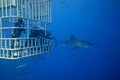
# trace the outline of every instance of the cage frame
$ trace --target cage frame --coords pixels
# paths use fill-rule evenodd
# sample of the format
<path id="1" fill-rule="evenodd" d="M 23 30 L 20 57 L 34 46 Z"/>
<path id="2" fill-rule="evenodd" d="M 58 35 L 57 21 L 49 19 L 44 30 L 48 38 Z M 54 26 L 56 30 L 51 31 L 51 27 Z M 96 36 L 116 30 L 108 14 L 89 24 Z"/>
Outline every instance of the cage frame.
<path id="1" fill-rule="evenodd" d="M 0 19 L 0 58 L 5 59 L 18 59 L 27 57 L 35 55 L 47 53 L 51 51 L 52 49 L 52 38 L 46 38 L 47 32 L 49 32 L 46 28 L 47 25 L 51 23 L 51 0 L 2 0 L 0 2 L 0 14 L 1 12 Z M 8 36 L 7 35 L 7 31 L 10 31 L 12 35 L 12 31 L 16 30 L 14 29 L 25 29 L 26 31 L 26 32 L 25 36 L 19 37 L 15 37 L 15 38 Z M 36 38 L 37 37 L 30 37 L 30 31 L 32 31 L 33 30 L 35 31 L 39 30 L 43 30 L 44 32 L 44 36 L 40 36 Z M 15 24 L 19 18 L 20 19 L 21 18 L 25 23 L 25 27 L 20 28 L 18 25 L 18 27 L 14 26 L 14 22 Z M 35 45 L 34 46 L 32 45 L 28 46 L 30 44 L 29 42 L 31 42 L 31 45 L 34 41 Z M 25 41 L 29 41 L 26 43 L 28 43 L 26 47 L 25 45 L 22 44 L 25 44 Z M 11 25 L 6 26 L 5 24 L 2 23 L 8 23 Z M 37 26 L 38 28 L 39 29 L 34 29 L 34 26 Z M 14 45 L 14 47 L 10 47 L 12 46 L 13 43 Z M 39 44 L 37 46 L 37 44 L 39 40 Z M 28 1 L 28 3 L 26 2 Z M 43 44 L 40 44 L 41 43 Z M 15 46 L 16 45 L 18 46 Z"/>

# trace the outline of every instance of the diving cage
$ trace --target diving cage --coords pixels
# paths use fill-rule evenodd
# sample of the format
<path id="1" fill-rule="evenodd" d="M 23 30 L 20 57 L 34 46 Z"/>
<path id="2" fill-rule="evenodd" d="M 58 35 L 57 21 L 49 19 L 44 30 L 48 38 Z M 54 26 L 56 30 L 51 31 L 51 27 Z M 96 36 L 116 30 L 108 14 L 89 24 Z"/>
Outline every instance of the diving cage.
<path id="1" fill-rule="evenodd" d="M 0 58 L 7 59 L 18 59 L 26 57 L 35 55 L 42 54 L 49 52 L 52 50 L 52 39 L 50 36 L 50 30 L 49 32 L 46 28 L 46 25 L 51 23 L 51 0 L 0 0 Z"/>

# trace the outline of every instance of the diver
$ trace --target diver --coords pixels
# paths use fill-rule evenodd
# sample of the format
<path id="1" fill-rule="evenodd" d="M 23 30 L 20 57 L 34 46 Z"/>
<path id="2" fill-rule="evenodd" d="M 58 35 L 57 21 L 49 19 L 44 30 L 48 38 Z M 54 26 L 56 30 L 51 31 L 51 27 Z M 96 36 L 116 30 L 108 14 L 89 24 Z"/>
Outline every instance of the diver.
<path id="1" fill-rule="evenodd" d="M 26 30 L 22 28 L 24 28 L 24 22 L 22 18 L 19 18 L 17 22 L 15 23 L 14 24 L 15 29 L 14 27 L 11 37 L 14 38 L 19 38 L 20 37 L 22 32 Z M 15 41 L 14 39 L 12 42 L 12 48 L 13 48 L 15 44 L 14 45 Z M 16 40 L 18 44 L 19 44 L 19 40 Z"/>
<path id="2" fill-rule="evenodd" d="M 30 34 L 29 37 L 34 37 L 35 38 L 39 37 L 42 32 L 41 32 L 37 26 L 34 26 L 33 29 L 32 29 Z"/>
<path id="3" fill-rule="evenodd" d="M 54 40 L 55 46 L 53 47 L 57 47 L 58 43 L 58 42 L 57 38 L 53 35 L 51 31 L 48 31 L 43 29 L 39 29 L 39 27 L 35 26 L 34 25 L 33 30 L 32 28 L 29 36 L 30 39 L 25 42 L 25 46 L 28 47 L 30 47 L 40 45 L 43 46 L 41 45 L 47 44 L 46 41 L 46 39 Z M 34 40 L 34 38 L 35 38 L 35 39 Z M 37 45 L 35 45 L 35 44 L 36 44 Z M 32 49 L 31 50 L 32 52 Z"/>
<path id="4" fill-rule="evenodd" d="M 54 47 L 57 47 L 58 45 L 58 41 L 56 37 L 55 37 L 51 31 L 41 29 L 39 32 L 39 35 L 44 38 L 46 39 L 53 40 L 54 40 Z M 44 41 L 40 41 L 42 42 Z M 41 43 L 43 44 L 45 43 Z"/>
<path id="5" fill-rule="evenodd" d="M 26 30 L 22 28 L 24 28 L 24 23 L 22 18 L 17 19 L 19 20 L 14 24 L 15 27 L 12 34 L 12 38 L 16 38 L 20 37 L 21 33 Z"/>
<path id="6" fill-rule="evenodd" d="M 30 39 L 25 42 L 25 45 L 26 47 L 29 46 L 30 47 L 31 45 L 35 46 L 35 39 L 31 39 L 31 38 L 37 38 L 38 37 L 38 33 L 40 32 L 38 31 L 38 27 L 34 26 L 33 29 L 32 28 L 29 37 Z M 33 44 L 31 44 L 32 42 Z M 32 40 L 33 40 L 33 41 Z M 28 45 L 29 44 L 29 45 Z"/>
<path id="7" fill-rule="evenodd" d="M 45 38 L 49 39 L 54 40 L 54 44 L 55 43 L 54 45 L 55 49 L 58 45 L 58 41 L 56 37 L 54 36 L 52 32 L 48 31 L 47 30 Z"/>

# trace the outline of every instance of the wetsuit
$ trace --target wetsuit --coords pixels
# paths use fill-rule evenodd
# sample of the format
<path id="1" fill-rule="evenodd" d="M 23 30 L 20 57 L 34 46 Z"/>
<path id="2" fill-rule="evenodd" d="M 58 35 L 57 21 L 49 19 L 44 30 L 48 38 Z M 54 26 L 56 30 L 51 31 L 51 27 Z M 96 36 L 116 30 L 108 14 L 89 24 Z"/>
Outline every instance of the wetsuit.
<path id="1" fill-rule="evenodd" d="M 19 38 L 22 32 L 26 30 L 21 28 L 25 27 L 24 26 L 24 23 L 22 19 L 21 18 L 19 19 L 18 20 L 14 25 L 16 28 L 15 27 L 11 36 L 13 38 Z M 15 42 L 15 40 L 13 40 L 12 43 L 12 48 L 14 48 Z M 19 43 L 19 40 L 16 41 Z"/>

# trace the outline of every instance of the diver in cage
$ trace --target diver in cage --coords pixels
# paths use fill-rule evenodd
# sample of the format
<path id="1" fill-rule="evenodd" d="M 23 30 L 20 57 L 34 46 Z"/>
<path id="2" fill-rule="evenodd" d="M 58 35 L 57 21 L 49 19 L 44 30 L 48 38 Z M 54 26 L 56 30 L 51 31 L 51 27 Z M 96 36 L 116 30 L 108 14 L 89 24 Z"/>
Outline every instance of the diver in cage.
<path id="1" fill-rule="evenodd" d="M 20 37 L 21 33 L 26 30 L 22 28 L 24 28 L 24 23 L 22 18 L 17 19 L 19 20 L 14 24 L 14 28 L 15 27 L 12 34 L 12 38 L 16 38 Z"/>
<path id="2" fill-rule="evenodd" d="M 27 47 L 30 46 L 28 47 L 32 46 L 30 45 L 35 46 L 35 39 L 32 38 L 38 38 L 40 36 L 39 33 L 39 27 L 35 26 L 34 25 L 33 29 L 31 29 L 29 37 L 30 39 L 25 42 L 25 46 Z M 32 44 L 31 45 L 31 43 L 32 43 Z"/>
<path id="3" fill-rule="evenodd" d="M 45 38 L 49 39 L 54 40 L 54 44 L 55 43 L 54 45 L 55 49 L 58 45 L 58 41 L 56 37 L 55 37 L 51 31 L 47 31 L 46 34 Z"/>
<path id="4" fill-rule="evenodd" d="M 25 44 L 26 47 L 28 47 L 32 45 L 35 46 L 35 43 L 37 43 L 41 45 L 45 44 L 42 42 L 44 42 L 42 38 L 44 38 L 54 40 L 55 44 L 55 48 L 57 46 L 58 42 L 57 38 L 53 35 L 51 31 L 46 30 L 42 29 L 38 29 L 40 28 L 36 26 L 34 26 L 30 33 L 29 38 L 33 38 L 40 39 L 40 42 L 35 41 L 35 39 L 31 40 L 31 39 L 26 41 Z"/>
<path id="5" fill-rule="evenodd" d="M 15 29 L 14 27 L 11 37 L 13 38 L 19 38 L 21 36 L 22 32 L 24 32 L 25 31 L 24 26 L 24 22 L 22 18 L 17 19 L 19 20 L 14 24 Z M 14 39 L 12 42 L 12 47 L 13 49 L 15 45 L 19 44 L 19 40 L 18 39 L 15 41 Z"/>
<path id="6" fill-rule="evenodd" d="M 26 41 L 25 44 L 26 47 L 30 47 L 31 45 L 35 46 L 35 39 L 32 38 L 36 38 L 38 35 L 38 31 L 37 33 L 38 27 L 34 26 L 36 27 L 33 27 L 33 30 L 32 28 L 29 36 L 29 40 Z M 30 43 L 34 42 L 33 43 L 33 44 Z M 32 42 L 32 40 L 33 40 L 33 41 Z M 29 44 L 29 45 L 28 46 L 28 44 Z"/>

